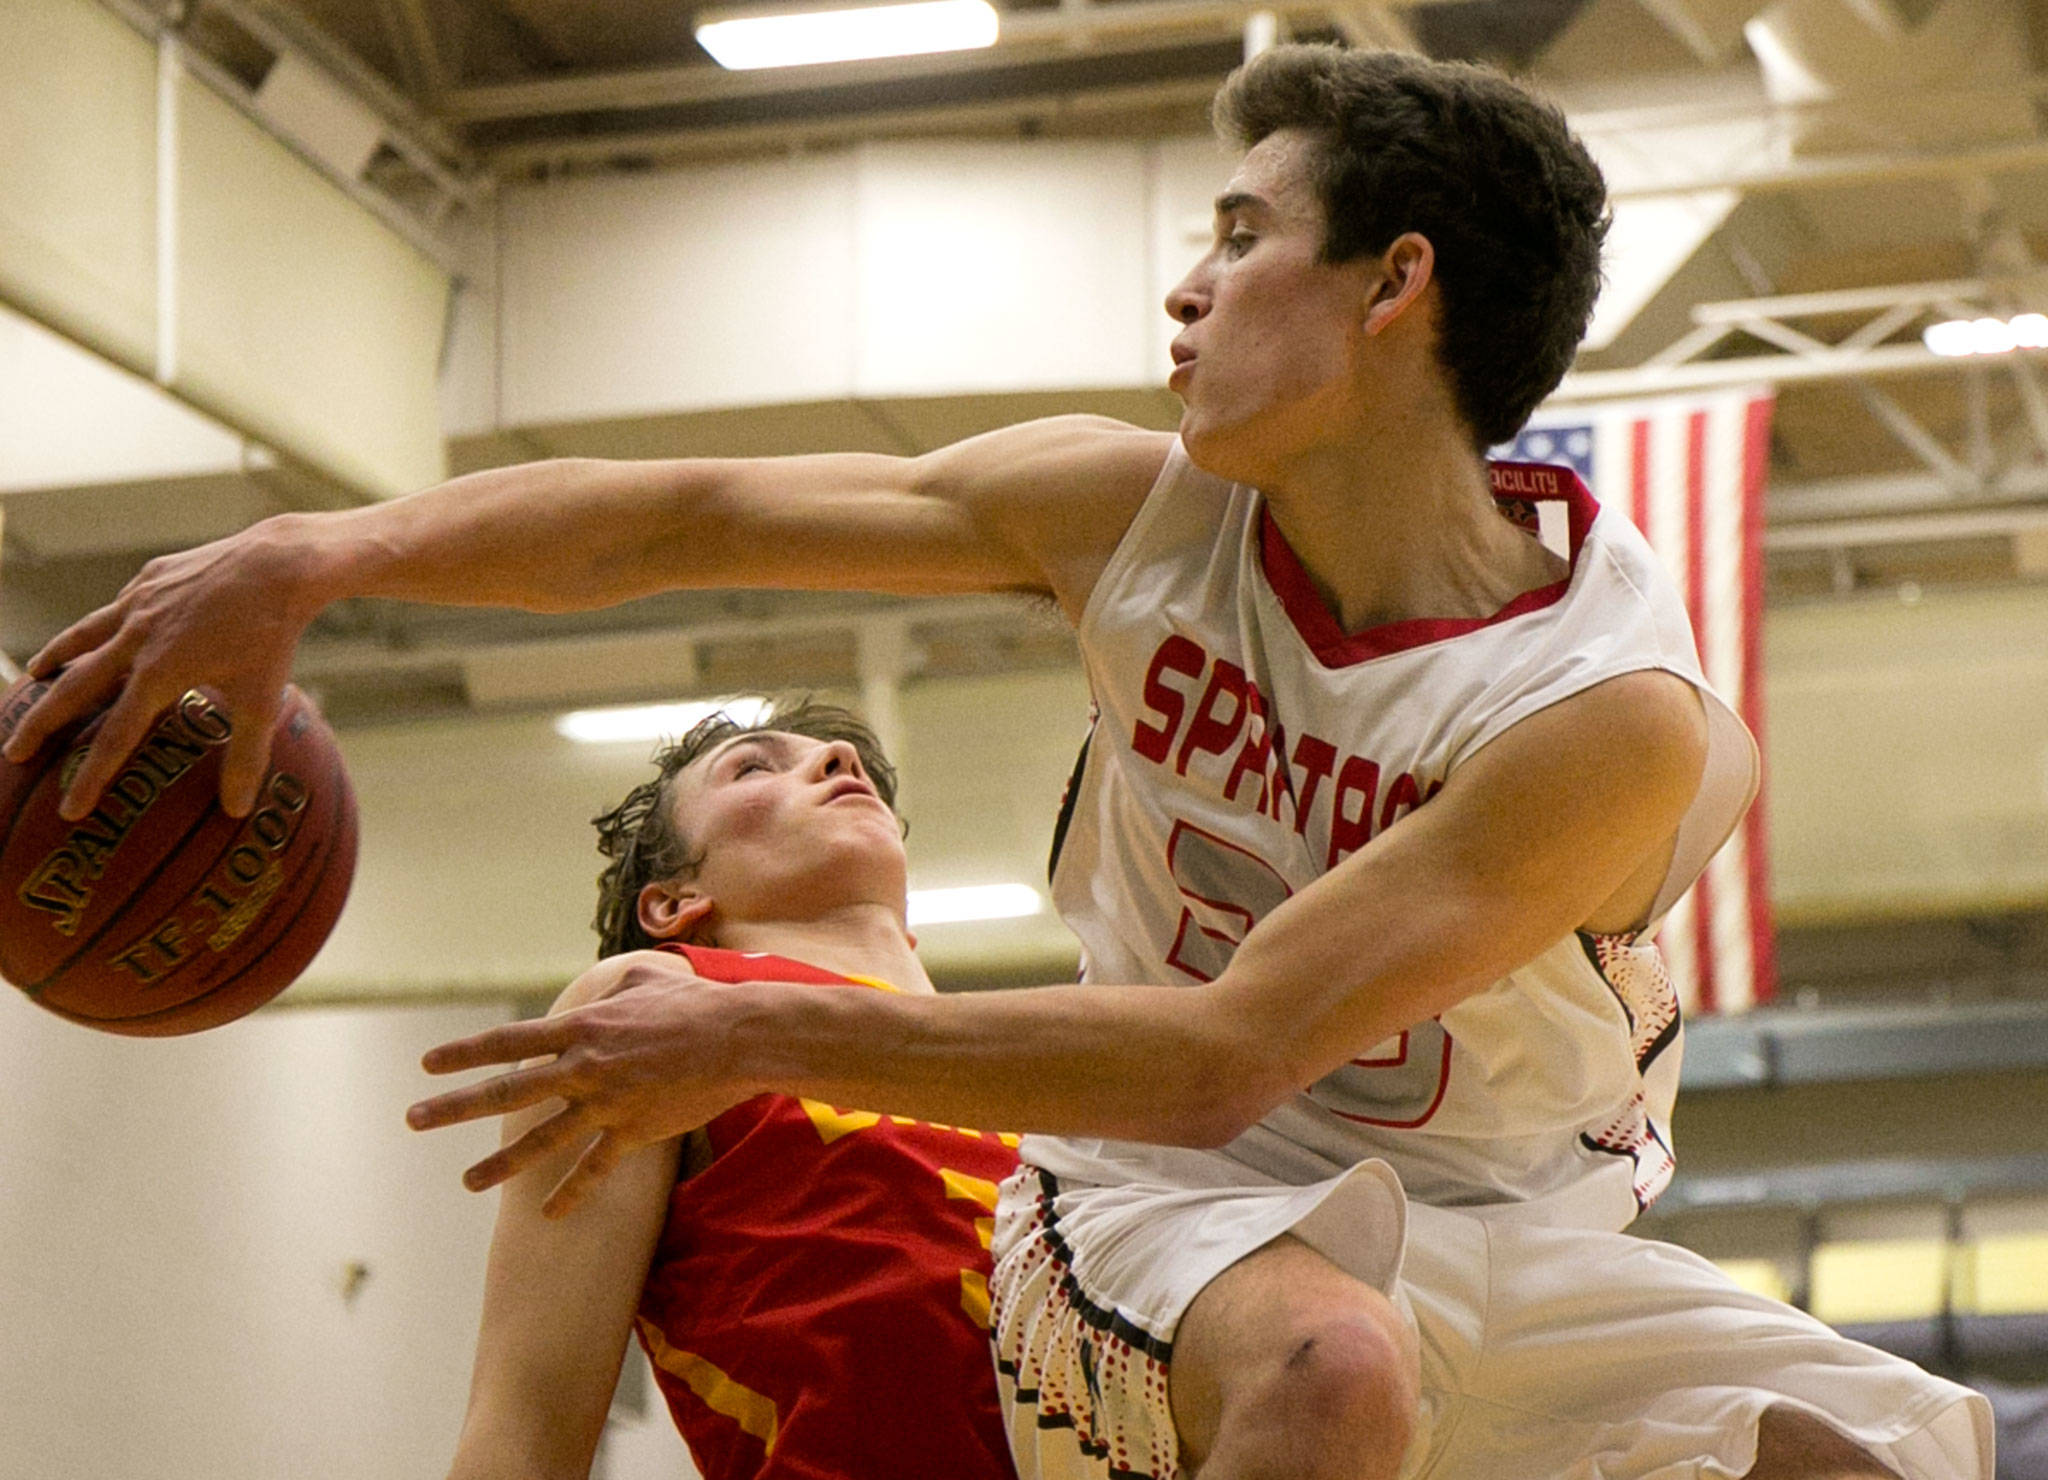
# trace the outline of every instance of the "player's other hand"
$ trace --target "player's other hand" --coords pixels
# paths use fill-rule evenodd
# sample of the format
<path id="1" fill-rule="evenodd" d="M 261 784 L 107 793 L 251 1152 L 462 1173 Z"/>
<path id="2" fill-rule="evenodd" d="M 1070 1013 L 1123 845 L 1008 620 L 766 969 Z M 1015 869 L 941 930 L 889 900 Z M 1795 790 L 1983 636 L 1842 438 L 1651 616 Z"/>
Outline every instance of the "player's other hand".
<path id="1" fill-rule="evenodd" d="M 216 693 L 234 723 L 222 770 L 221 801 L 228 812 L 241 817 L 251 810 L 267 764 L 269 743 L 298 639 L 319 607 L 306 578 L 314 558 L 302 517 L 287 514 L 208 545 L 149 561 L 112 602 L 61 632 L 29 661 L 29 673 L 53 682 L 4 745 L 7 760 L 24 762 L 53 734 L 105 707 L 107 715 L 59 805 L 62 815 L 75 820 L 90 809 L 162 712 L 192 687 L 204 684 Z"/>
<path id="2" fill-rule="evenodd" d="M 734 1081 L 725 1068 L 726 1013 L 738 1002 L 730 985 L 703 981 L 677 955 L 642 950 L 607 958 L 579 977 L 564 996 L 585 1003 L 548 1017 L 510 1024 L 434 1048 L 421 1061 L 433 1075 L 539 1059 L 410 1107 L 407 1120 L 415 1130 L 433 1129 L 560 1100 L 561 1109 L 465 1172 L 464 1183 L 473 1191 L 487 1190 L 564 1147 L 582 1145 L 582 1155 L 542 1204 L 546 1217 L 562 1217 L 625 1156 L 642 1147 L 689 1132 L 755 1091 Z"/>

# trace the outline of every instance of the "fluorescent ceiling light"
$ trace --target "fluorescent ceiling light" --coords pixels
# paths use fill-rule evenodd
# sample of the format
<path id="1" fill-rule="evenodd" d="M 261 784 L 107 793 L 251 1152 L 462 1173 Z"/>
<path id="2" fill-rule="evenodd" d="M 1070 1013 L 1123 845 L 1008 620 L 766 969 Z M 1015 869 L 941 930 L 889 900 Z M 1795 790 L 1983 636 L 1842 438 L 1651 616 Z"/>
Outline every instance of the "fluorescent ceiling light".
<path id="1" fill-rule="evenodd" d="M 2017 348 L 2048 348 L 2048 314 L 2024 313 L 2007 320 L 1991 317 L 1950 320 L 1931 325 L 1923 332 L 1923 342 L 1930 351 L 1945 358 L 2007 353 Z"/>
<path id="2" fill-rule="evenodd" d="M 1000 27 L 996 11 L 984 0 L 919 0 L 915 3 L 870 5 L 799 13 L 757 13 L 708 18 L 696 24 L 695 38 L 720 66 L 734 70 L 805 65 L 982 48 L 994 45 Z"/>
<path id="3" fill-rule="evenodd" d="M 721 712 L 743 726 L 759 723 L 769 711 L 771 701 L 761 698 L 741 698 L 728 701 L 609 707 L 574 711 L 560 715 L 555 722 L 556 733 L 576 742 L 597 744 L 644 743 L 681 737 L 699 722 Z"/>
<path id="4" fill-rule="evenodd" d="M 927 925 L 1025 917 L 1041 913 L 1044 907 L 1043 897 L 1030 885 L 1010 883 L 935 889 L 910 890 L 908 898 L 908 923 L 913 929 Z"/>

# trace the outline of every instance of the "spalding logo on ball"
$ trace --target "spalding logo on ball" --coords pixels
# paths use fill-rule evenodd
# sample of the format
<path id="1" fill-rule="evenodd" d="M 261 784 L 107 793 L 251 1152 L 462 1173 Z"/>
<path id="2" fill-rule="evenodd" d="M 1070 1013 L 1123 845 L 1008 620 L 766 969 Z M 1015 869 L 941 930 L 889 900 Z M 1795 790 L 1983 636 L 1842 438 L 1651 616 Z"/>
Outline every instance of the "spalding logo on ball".
<path id="1" fill-rule="evenodd" d="M 162 716 L 90 812 L 74 823 L 58 816 L 58 801 L 84 757 L 99 720 L 55 738 L 25 765 L 0 764 L 0 974 L 44 1008 L 94 1028 L 137 1036 L 196 1032 L 242 1016 L 277 995 L 301 973 L 326 940 L 345 903 L 357 855 L 356 803 L 332 733 L 302 691 L 290 687 L 273 737 L 269 770 L 250 816 L 233 819 L 217 805 L 222 751 L 232 731 L 229 717 L 205 690 L 192 690 Z M 0 740 L 4 740 L 49 685 L 22 678 L 0 697 Z"/>

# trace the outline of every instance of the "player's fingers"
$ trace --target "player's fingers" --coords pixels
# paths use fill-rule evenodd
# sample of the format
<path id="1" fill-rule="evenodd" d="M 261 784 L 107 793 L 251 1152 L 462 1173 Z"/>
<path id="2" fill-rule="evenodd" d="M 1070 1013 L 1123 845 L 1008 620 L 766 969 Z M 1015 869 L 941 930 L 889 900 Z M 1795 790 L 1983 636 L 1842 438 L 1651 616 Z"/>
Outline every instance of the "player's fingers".
<path id="1" fill-rule="evenodd" d="M 25 671 L 37 678 L 46 678 L 82 654 L 100 646 L 118 630 L 125 616 L 117 602 L 98 609 L 49 640 L 27 663 Z"/>
<path id="2" fill-rule="evenodd" d="M 408 1111 L 408 1123 L 416 1130 L 434 1129 L 495 1115 L 502 1115 L 541 1103 L 560 1094 L 560 1073 L 551 1064 L 536 1068 L 514 1071 L 414 1104 Z"/>
<path id="3" fill-rule="evenodd" d="M 81 817 L 98 801 L 100 794 L 152 728 L 162 707 L 143 697 L 143 691 L 131 688 L 107 711 L 87 753 L 61 799 L 59 807 L 60 816 L 72 821 Z"/>
<path id="4" fill-rule="evenodd" d="M 560 1054 L 574 1038 L 575 1026 L 564 1014 L 508 1024 L 434 1047 L 422 1056 L 422 1066 L 429 1074 L 441 1074 L 500 1064 L 514 1064 L 523 1059 Z"/>
<path id="5" fill-rule="evenodd" d="M 465 1171 L 463 1181 L 470 1191 L 484 1191 L 513 1177 L 525 1168 L 589 1139 L 591 1133 L 586 1118 L 576 1107 L 565 1107 L 560 1111 L 528 1128 L 524 1133 Z"/>
<path id="6" fill-rule="evenodd" d="M 602 1131 L 594 1138 L 576 1163 L 544 1200 L 541 1211 L 544 1217 L 554 1219 L 564 1216 L 576 1207 L 593 1187 L 613 1170 L 626 1153 L 626 1147 L 613 1131 Z"/>
<path id="7" fill-rule="evenodd" d="M 277 718 L 282 706 L 281 694 L 273 697 L 267 705 L 242 705 L 232 715 L 233 730 L 224 754 L 220 785 L 220 796 L 223 809 L 231 816 L 244 817 L 253 809 L 266 772 Z"/>
<path id="8" fill-rule="evenodd" d="M 29 760 L 53 734 L 97 709 L 119 687 L 125 672 L 125 663 L 110 658 L 104 649 L 65 668 L 15 726 L 4 747 L 5 758 L 18 764 Z"/>

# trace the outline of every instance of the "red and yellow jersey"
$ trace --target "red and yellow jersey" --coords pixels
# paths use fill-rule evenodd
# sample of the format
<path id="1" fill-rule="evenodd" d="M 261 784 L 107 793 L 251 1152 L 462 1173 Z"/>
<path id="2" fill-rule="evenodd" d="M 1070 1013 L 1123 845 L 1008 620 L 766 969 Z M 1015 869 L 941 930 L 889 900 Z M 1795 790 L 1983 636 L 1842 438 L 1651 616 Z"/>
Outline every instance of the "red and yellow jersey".
<path id="1" fill-rule="evenodd" d="M 1016 1137 L 939 1126 L 769 1093 L 728 1110 L 706 1126 L 711 1161 L 676 1186 L 642 1296 L 637 1328 L 669 1407 L 706 1480 L 898 1480 L 908 1476 L 1009 1480 L 1012 1474 L 987 1339 L 989 1248 L 997 1184 L 1016 1166 Z M 707 979 L 733 982 L 766 980 L 891 990 L 883 983 L 844 978 L 782 957 L 671 946 Z"/>

